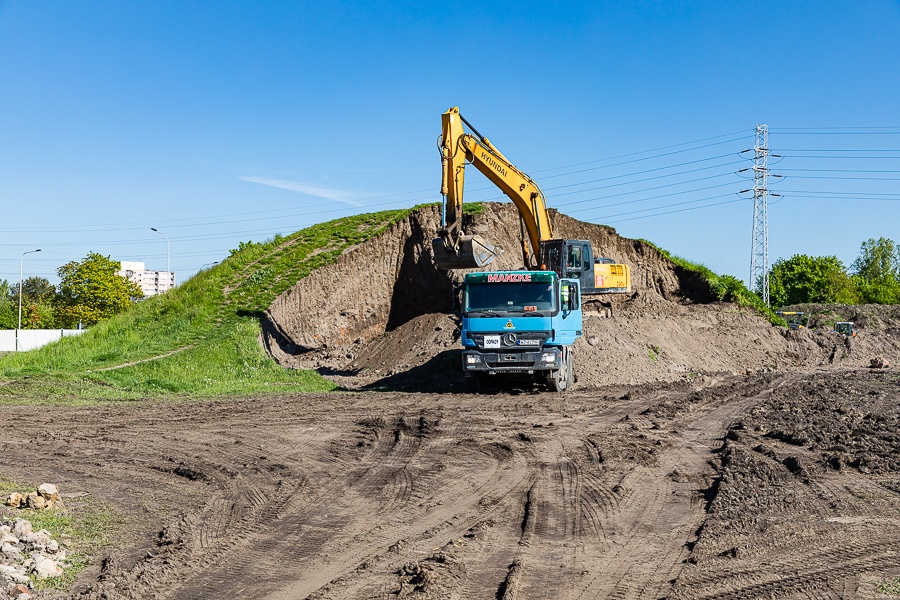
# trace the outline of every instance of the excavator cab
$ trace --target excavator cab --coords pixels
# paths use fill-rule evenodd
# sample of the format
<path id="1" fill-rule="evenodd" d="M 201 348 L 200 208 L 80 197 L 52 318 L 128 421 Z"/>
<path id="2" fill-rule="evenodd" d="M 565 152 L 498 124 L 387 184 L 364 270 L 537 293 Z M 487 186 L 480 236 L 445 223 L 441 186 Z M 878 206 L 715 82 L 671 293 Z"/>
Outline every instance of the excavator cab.
<path id="1" fill-rule="evenodd" d="M 611 258 L 594 256 L 592 243 L 588 240 L 562 239 L 541 241 L 541 267 L 555 272 L 562 278 L 580 280 L 582 293 L 589 294 L 630 293 L 631 289 L 630 271 L 627 265 L 617 263 Z"/>
<path id="2" fill-rule="evenodd" d="M 855 337 L 856 333 L 854 330 L 854 322 L 837 322 L 834 327 L 834 331 L 845 336 L 850 337 Z"/>

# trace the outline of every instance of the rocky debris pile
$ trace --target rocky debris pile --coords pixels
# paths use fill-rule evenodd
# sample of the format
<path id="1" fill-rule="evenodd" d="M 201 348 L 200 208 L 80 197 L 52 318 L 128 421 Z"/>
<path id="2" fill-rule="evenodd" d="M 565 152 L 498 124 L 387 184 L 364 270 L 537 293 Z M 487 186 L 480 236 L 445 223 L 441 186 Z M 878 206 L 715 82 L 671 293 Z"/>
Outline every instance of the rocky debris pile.
<path id="1" fill-rule="evenodd" d="M 39 579 L 62 576 L 66 558 L 66 551 L 58 541 L 53 539 L 51 533 L 44 529 L 35 532 L 30 521 L 19 518 L 12 519 L 4 515 L 0 519 L 0 589 L 6 590 L 8 597 L 26 600 L 32 597 L 32 578 Z M 42 484 L 36 491 L 25 494 L 13 493 L 7 496 L 5 502 L 9 507 L 41 510 L 60 506 L 60 496 L 57 486 L 50 484 Z"/>
<path id="2" fill-rule="evenodd" d="M 59 505 L 60 497 L 58 489 L 56 485 L 49 483 L 44 483 L 38 487 L 36 491 L 25 494 L 20 494 L 15 492 L 8 495 L 5 500 L 5 505 L 15 508 L 25 508 L 36 510 L 50 509 Z"/>
<path id="3" fill-rule="evenodd" d="M 32 585 L 31 575 L 37 579 L 62 576 L 66 557 L 66 551 L 57 540 L 52 539 L 51 534 L 47 530 L 33 531 L 31 522 L 23 519 L 11 520 L 3 516 L 0 527 L 0 583 L 11 597 L 26 598 L 31 597 L 30 589 Z"/>

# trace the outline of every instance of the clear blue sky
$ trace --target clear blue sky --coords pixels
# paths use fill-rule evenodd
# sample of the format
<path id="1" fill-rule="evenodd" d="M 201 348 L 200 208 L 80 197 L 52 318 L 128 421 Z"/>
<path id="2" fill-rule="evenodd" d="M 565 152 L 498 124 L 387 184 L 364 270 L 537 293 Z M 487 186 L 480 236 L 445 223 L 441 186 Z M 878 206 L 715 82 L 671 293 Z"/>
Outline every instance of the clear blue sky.
<path id="1" fill-rule="evenodd" d="M 166 242 L 151 226 L 170 236 L 172 268 L 182 282 L 205 264 L 222 259 L 243 240 L 261 240 L 344 215 L 439 200 L 438 116 L 454 104 L 515 163 L 542 185 L 550 205 L 579 219 L 610 224 L 625 236 L 648 239 L 677 254 L 746 280 L 749 270 L 753 201 L 736 193 L 753 185 L 744 173 L 756 123 L 770 126 L 771 170 L 787 177 L 770 180 L 770 200 L 769 262 L 795 254 L 836 255 L 849 266 L 866 238 L 885 236 L 900 241 L 900 5 L 899 1 L 577 2 L 422 3 L 418 2 L 67 2 L 0 0 L 0 277 L 17 282 L 21 253 L 41 247 L 42 253 L 25 256 L 25 276 L 42 275 L 56 282 L 55 269 L 92 251 L 165 269 Z M 473 168 L 467 199 L 502 199 Z"/>

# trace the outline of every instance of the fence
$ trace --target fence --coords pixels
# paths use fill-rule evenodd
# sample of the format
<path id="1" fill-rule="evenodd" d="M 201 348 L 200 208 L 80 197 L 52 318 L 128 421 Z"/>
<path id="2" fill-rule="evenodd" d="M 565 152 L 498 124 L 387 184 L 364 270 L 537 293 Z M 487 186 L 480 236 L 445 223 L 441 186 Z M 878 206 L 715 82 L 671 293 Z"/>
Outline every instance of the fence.
<path id="1" fill-rule="evenodd" d="M 0 352 L 12 352 L 17 350 L 16 337 L 18 331 L 18 351 L 24 351 L 35 349 L 65 337 L 77 335 L 84 333 L 84 329 L 80 330 L 64 329 L 43 329 L 39 330 L 0 330 Z"/>

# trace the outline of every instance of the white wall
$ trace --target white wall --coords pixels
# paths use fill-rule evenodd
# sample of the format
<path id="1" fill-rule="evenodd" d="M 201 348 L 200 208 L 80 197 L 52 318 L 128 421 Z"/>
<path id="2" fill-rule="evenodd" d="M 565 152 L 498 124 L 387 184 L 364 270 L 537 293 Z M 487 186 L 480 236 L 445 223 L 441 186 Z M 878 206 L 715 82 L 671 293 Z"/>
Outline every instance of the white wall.
<path id="1" fill-rule="evenodd" d="M 82 334 L 85 330 L 59 329 L 45 330 L 19 330 L 18 350 L 23 351 L 35 349 L 65 337 Z M 0 330 L 0 352 L 9 352 L 16 351 L 16 330 Z"/>

